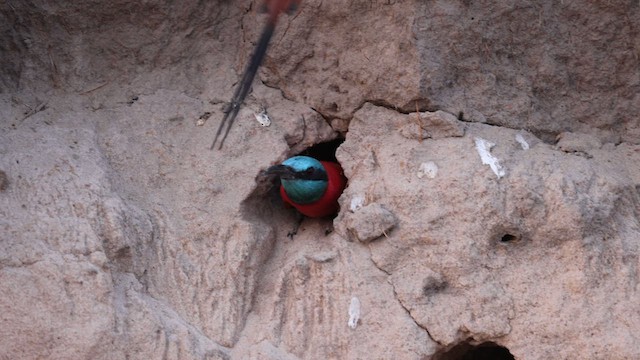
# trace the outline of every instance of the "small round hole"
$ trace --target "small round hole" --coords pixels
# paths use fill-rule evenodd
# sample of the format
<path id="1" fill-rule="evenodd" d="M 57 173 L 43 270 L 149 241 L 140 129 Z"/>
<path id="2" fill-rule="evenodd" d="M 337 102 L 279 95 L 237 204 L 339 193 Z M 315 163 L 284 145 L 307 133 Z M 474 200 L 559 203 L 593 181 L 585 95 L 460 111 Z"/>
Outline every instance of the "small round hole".
<path id="1" fill-rule="evenodd" d="M 501 237 L 500 241 L 503 243 L 513 242 L 517 240 L 518 238 L 516 235 L 508 234 L 509 233 L 505 234 Z"/>
<path id="2" fill-rule="evenodd" d="M 434 355 L 433 359 L 438 360 L 511 360 L 515 359 L 508 349 L 490 341 L 476 345 L 472 345 L 468 342 L 464 342 L 456 345 L 447 351 Z"/>

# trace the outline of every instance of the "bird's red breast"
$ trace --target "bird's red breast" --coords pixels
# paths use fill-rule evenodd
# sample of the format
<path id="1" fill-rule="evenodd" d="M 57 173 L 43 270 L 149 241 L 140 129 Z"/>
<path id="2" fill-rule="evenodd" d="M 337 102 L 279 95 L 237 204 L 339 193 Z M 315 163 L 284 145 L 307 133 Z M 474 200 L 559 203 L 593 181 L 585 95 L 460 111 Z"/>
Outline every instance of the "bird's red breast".
<path id="1" fill-rule="evenodd" d="M 289 204 L 306 216 L 317 218 L 336 214 L 339 208 L 338 199 L 346 186 L 346 179 L 344 176 L 342 168 L 339 164 L 334 162 L 320 161 L 324 167 L 328 177 L 328 185 L 322 197 L 318 200 L 312 203 L 306 204 L 298 204 L 292 201 L 285 192 L 284 187 L 280 186 L 280 193 L 284 202 Z"/>

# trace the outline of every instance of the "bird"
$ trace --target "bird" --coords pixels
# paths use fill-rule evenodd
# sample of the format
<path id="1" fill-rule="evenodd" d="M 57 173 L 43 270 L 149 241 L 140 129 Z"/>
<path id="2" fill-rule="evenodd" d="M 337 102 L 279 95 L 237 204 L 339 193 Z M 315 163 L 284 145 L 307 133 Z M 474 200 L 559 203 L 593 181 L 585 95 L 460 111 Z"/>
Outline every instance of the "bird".
<path id="1" fill-rule="evenodd" d="M 301 2 L 301 0 L 264 0 L 263 7 L 268 14 L 268 18 L 256 47 L 248 64 L 244 72 L 241 80 L 238 86 L 218 128 L 216 135 L 210 149 L 212 151 L 226 124 L 226 129 L 218 147 L 220 151 L 238 114 L 241 106 L 249 92 L 251 85 L 260 66 L 264 58 L 271 38 L 274 32 L 279 16 L 284 12 L 291 12 L 295 11 Z"/>
<path id="2" fill-rule="evenodd" d="M 269 167 L 266 173 L 280 178 L 280 195 L 283 201 L 296 209 L 299 213 L 312 218 L 320 218 L 335 215 L 339 209 L 338 200 L 346 186 L 347 182 L 342 167 L 336 162 L 318 160 L 312 157 L 299 155 L 287 159 L 280 164 Z"/>

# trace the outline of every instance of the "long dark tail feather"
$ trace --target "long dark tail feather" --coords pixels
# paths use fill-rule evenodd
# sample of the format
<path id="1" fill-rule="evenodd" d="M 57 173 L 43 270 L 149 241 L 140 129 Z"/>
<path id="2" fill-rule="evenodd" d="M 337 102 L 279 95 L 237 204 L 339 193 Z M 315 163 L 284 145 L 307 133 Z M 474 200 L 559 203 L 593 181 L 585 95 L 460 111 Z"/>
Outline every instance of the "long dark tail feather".
<path id="1" fill-rule="evenodd" d="M 228 120 L 228 123 L 224 135 L 221 140 L 218 149 L 221 149 L 228 134 L 233 124 L 242 104 L 248 94 L 257 71 L 263 60 L 271 38 L 274 32 L 276 22 L 268 21 L 262 33 L 258 43 L 249 63 L 244 73 L 241 81 L 235 92 L 228 110 L 225 114 L 219 126 L 215 137 L 210 149 L 213 149 Z"/>

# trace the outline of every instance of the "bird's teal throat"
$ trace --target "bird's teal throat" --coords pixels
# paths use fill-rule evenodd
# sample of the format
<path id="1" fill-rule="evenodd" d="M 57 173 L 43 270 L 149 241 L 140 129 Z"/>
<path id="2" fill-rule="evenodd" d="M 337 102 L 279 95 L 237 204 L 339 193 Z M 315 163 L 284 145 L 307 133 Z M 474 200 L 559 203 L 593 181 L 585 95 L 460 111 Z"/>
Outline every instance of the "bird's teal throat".
<path id="1" fill-rule="evenodd" d="M 320 199 L 326 190 L 328 185 L 327 180 L 317 180 L 295 179 L 288 180 L 282 179 L 281 183 L 286 193 L 291 200 L 292 201 L 298 204 L 307 204 L 312 203 Z"/>

